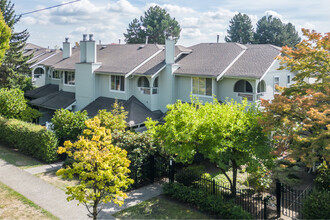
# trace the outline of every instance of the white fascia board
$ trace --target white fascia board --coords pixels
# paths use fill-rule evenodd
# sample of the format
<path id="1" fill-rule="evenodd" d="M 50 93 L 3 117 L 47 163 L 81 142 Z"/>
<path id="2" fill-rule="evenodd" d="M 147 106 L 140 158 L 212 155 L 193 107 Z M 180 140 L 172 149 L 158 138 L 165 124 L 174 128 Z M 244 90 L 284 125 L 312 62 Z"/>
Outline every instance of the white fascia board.
<path id="1" fill-rule="evenodd" d="M 220 80 L 223 75 L 227 72 L 229 68 L 231 68 L 238 59 L 243 55 L 246 50 L 246 49 L 244 50 L 230 63 L 222 73 L 218 75 L 217 80 L 218 81 Z"/>
<path id="2" fill-rule="evenodd" d="M 266 75 L 276 62 L 277 61 L 279 60 L 277 59 L 276 57 L 272 63 L 265 72 L 260 79 L 260 82 Z M 281 54 L 280 52 L 278 56 Z"/>
<path id="3" fill-rule="evenodd" d="M 138 69 L 143 65 L 149 61 L 163 51 L 164 50 L 160 50 L 158 51 L 147 59 L 140 64 L 124 76 L 126 77 L 124 78 L 127 78 L 131 75 Z"/>
<path id="4" fill-rule="evenodd" d="M 55 55 L 57 54 L 55 53 L 53 54 L 48 57 L 47 57 L 44 59 L 36 63 L 29 67 L 31 68 L 46 60 L 54 56 Z"/>
<path id="5" fill-rule="evenodd" d="M 44 52 L 42 53 L 37 56 L 33 57 L 29 60 L 27 62 L 33 61 L 34 60 L 43 55 L 47 53 L 48 52 Z"/>
<path id="6" fill-rule="evenodd" d="M 159 69 L 156 73 L 151 76 L 151 80 L 152 79 L 158 76 L 159 73 L 164 69 L 165 69 L 166 65 L 166 63 L 164 66 Z"/>

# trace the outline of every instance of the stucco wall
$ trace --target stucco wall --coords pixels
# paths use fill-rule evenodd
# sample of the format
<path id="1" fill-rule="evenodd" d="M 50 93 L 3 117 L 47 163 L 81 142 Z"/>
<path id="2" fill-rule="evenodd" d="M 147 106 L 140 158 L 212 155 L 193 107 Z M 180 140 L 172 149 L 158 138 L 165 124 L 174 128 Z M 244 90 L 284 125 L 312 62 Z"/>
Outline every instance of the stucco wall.
<path id="1" fill-rule="evenodd" d="M 96 98 L 100 96 L 117 99 L 127 100 L 127 94 L 126 94 L 129 89 L 128 84 L 128 79 L 125 79 L 125 91 L 114 91 L 110 90 L 110 75 L 96 74 Z"/>

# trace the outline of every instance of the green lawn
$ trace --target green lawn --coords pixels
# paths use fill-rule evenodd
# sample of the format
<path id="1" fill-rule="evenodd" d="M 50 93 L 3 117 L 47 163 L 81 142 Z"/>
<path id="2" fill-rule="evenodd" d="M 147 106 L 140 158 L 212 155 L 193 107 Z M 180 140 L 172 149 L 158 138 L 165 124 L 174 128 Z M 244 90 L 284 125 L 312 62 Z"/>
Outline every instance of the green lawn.
<path id="1" fill-rule="evenodd" d="M 43 165 L 45 164 L 31 157 L 24 155 L 13 149 L 2 146 L 4 145 L 0 143 L 0 159 L 1 159 L 9 163 L 24 169 L 24 168 L 28 168 L 38 166 Z"/>
<path id="2" fill-rule="evenodd" d="M 113 216 L 120 219 L 210 219 L 210 217 L 192 208 L 186 206 L 182 204 L 171 200 L 164 196 L 159 196 L 143 202 L 135 206 L 126 209 L 116 213 Z"/>

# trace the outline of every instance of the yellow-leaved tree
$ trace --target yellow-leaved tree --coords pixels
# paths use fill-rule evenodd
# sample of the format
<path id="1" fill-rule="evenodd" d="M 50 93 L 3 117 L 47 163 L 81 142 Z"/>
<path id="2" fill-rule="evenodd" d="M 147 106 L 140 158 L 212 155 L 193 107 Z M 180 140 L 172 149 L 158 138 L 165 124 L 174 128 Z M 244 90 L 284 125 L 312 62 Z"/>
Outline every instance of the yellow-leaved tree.
<path id="1" fill-rule="evenodd" d="M 101 122 L 97 116 L 85 122 L 87 129 L 84 130 L 83 135 L 79 137 L 79 140 L 73 143 L 69 141 L 64 142 L 64 147 L 59 147 L 58 154 L 67 153 L 69 157 L 73 157 L 75 161 L 72 165 L 57 171 L 57 175 L 67 178 L 72 178 L 77 175 L 80 181 L 77 185 L 67 187 L 68 201 L 76 200 L 85 205 L 89 213 L 89 217 L 96 219 L 98 214 L 101 210 L 98 206 L 112 201 L 112 202 L 121 206 L 127 196 L 122 190 L 127 188 L 129 184 L 133 183 L 132 179 L 128 178 L 129 168 L 130 162 L 127 158 L 127 152 L 118 147 L 114 146 L 112 143 L 111 130 L 101 126 Z"/>
<path id="2" fill-rule="evenodd" d="M 7 49 L 9 49 L 9 43 L 11 35 L 11 30 L 6 23 L 3 17 L 1 10 L 0 11 L 0 66 L 1 64 L 2 58 L 3 58 Z"/>

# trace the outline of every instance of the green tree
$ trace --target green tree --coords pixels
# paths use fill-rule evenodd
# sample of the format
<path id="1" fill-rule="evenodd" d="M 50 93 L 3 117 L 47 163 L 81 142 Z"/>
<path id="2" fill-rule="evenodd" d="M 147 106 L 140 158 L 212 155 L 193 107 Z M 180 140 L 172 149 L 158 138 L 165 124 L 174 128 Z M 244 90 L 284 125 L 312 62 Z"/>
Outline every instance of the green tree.
<path id="1" fill-rule="evenodd" d="M 0 115 L 9 119 L 12 118 L 18 119 L 31 122 L 32 121 L 37 118 L 41 116 L 41 115 L 38 110 L 34 109 L 33 109 L 27 105 L 27 101 L 24 97 L 24 92 L 18 89 L 9 89 L 4 88 L 0 89 Z"/>
<path id="2" fill-rule="evenodd" d="M 272 16 L 264 16 L 257 22 L 257 26 L 256 31 L 254 34 L 254 37 L 255 43 L 260 44 L 272 44 L 276 46 L 285 46 L 293 47 L 301 41 L 301 39 L 298 34 L 298 33 L 295 29 L 295 28 L 291 23 L 285 24 L 278 18 L 276 18 Z"/>
<path id="3" fill-rule="evenodd" d="M 136 18 L 130 23 L 126 34 L 124 32 L 125 40 L 128 44 L 137 43 L 145 43 L 146 39 L 146 36 L 148 36 L 148 43 L 165 44 L 165 40 L 170 37 L 174 37 L 176 41 L 179 39 L 181 30 L 179 23 L 175 19 L 170 17 L 169 13 L 164 9 L 163 9 L 158 6 L 153 6 L 148 9 L 143 16 L 140 17 L 140 20 L 136 19 Z"/>
<path id="4" fill-rule="evenodd" d="M 124 110 L 124 107 L 122 106 L 116 101 L 113 105 L 112 108 L 113 109 L 109 112 L 104 109 L 99 111 L 97 115 L 101 122 L 101 126 L 105 127 L 112 130 L 112 132 L 123 132 L 127 128 L 127 124 L 126 120 L 128 112 Z"/>
<path id="5" fill-rule="evenodd" d="M 230 102 L 223 104 L 219 104 L 215 98 L 213 103 L 208 103 L 202 104 L 197 100 L 192 100 L 192 104 L 187 103 L 183 103 L 179 101 L 173 105 L 169 105 L 164 124 L 157 124 L 157 122 L 149 120 L 147 124 L 148 130 L 167 152 L 173 155 L 176 161 L 186 163 L 192 161 L 194 156 L 197 152 L 201 153 L 207 158 L 216 163 L 228 180 L 230 184 L 233 194 L 236 192 L 237 173 L 241 166 L 246 165 L 249 172 L 253 171 L 263 165 L 270 166 L 272 161 L 270 153 L 272 149 L 268 144 L 268 139 L 262 128 L 258 123 L 258 119 L 261 115 L 258 109 L 248 104 L 246 100 L 241 104 Z M 234 179 L 230 178 L 227 173 L 231 168 Z"/>
<path id="6" fill-rule="evenodd" d="M 97 219 L 97 216 L 101 209 L 99 209 L 99 205 L 113 201 L 115 204 L 122 205 L 127 195 L 121 190 L 127 189 L 128 185 L 133 183 L 133 180 L 128 178 L 129 168 L 130 162 L 127 158 L 127 152 L 113 145 L 111 139 L 111 130 L 100 126 L 101 122 L 97 117 L 86 121 L 86 125 L 87 129 L 84 130 L 84 136 L 80 136 L 78 141 L 72 143 L 69 141 L 64 142 L 64 147 L 59 147 L 58 152 L 59 154 L 66 153 L 71 157 L 73 157 L 75 161 L 72 165 L 57 171 L 57 175 L 72 179 L 74 175 L 79 177 L 80 183 L 77 185 L 67 187 L 68 201 L 74 200 L 78 200 L 80 204 L 84 204 L 93 219 Z"/>
<path id="7" fill-rule="evenodd" d="M 30 66 L 32 64 L 27 62 L 32 58 L 33 55 L 25 56 L 23 54 L 23 50 L 29 36 L 29 33 L 25 30 L 18 32 L 14 32 L 15 26 L 19 21 L 21 17 L 15 14 L 14 5 L 10 0 L 0 0 L 0 9 L 3 13 L 4 20 L 8 26 L 12 31 L 10 41 L 10 47 L 7 51 L 3 59 L 2 65 L 0 67 L 0 87 L 15 88 L 25 91 L 33 89 L 31 78 L 25 75 L 31 73 Z"/>
<path id="8" fill-rule="evenodd" d="M 328 162 L 330 159 L 330 143 L 329 139 L 330 135 L 330 116 L 329 112 L 330 94 L 329 76 L 330 70 L 330 32 L 324 35 L 311 31 L 303 29 L 303 32 L 306 39 L 296 45 L 296 49 L 286 46 L 282 48 L 281 66 L 280 69 L 286 69 L 296 74 L 294 78 L 295 84 L 288 88 L 282 88 L 283 93 L 275 96 L 272 102 L 262 100 L 262 104 L 265 108 L 264 114 L 265 118 L 264 124 L 268 131 L 272 132 L 274 140 L 274 144 L 277 149 L 277 153 L 288 152 L 295 159 L 299 159 L 304 162 L 309 167 L 323 158 Z M 305 81 L 310 78 L 314 78 L 316 82 L 311 84 Z"/>
<path id="9" fill-rule="evenodd" d="M 228 35 L 225 37 L 225 41 L 228 42 L 235 42 L 243 44 L 253 43 L 254 39 L 253 38 L 253 28 L 251 20 L 248 15 L 239 13 L 234 16 L 230 21 L 229 29 L 227 31 Z"/>
<path id="10" fill-rule="evenodd" d="M 62 143 L 67 140 L 75 141 L 79 138 L 77 137 L 82 134 L 84 129 L 86 128 L 85 122 L 88 118 L 87 113 L 86 111 L 80 112 L 81 111 L 73 112 L 64 109 L 60 109 L 55 112 L 55 113 L 51 121 L 53 125 L 53 129 L 60 143 Z"/>
<path id="11" fill-rule="evenodd" d="M 0 11 L 0 65 L 7 49 L 9 49 L 9 42 L 11 35 L 11 31 L 7 24 L 5 23 L 1 10 Z"/>

